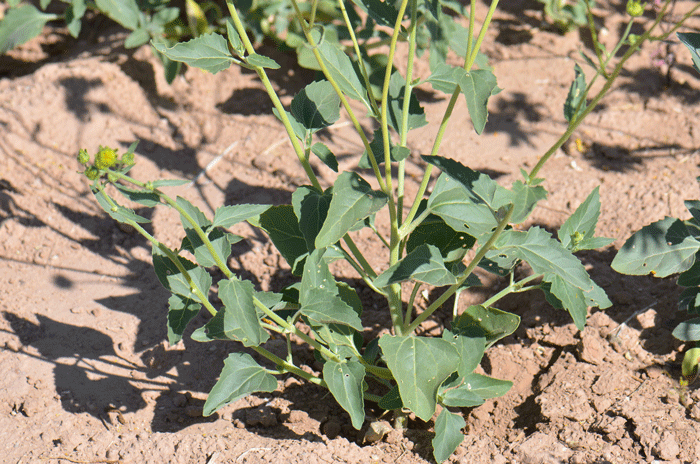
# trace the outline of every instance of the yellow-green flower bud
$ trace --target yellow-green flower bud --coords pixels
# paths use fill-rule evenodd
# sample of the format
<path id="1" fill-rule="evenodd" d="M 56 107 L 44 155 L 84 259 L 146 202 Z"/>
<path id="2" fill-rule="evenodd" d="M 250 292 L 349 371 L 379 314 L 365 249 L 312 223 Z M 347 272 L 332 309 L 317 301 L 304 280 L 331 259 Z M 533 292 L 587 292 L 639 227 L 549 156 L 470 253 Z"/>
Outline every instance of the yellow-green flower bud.
<path id="1" fill-rule="evenodd" d="M 629 34 L 628 39 L 629 44 L 632 46 L 636 45 L 641 38 L 642 37 L 636 34 Z"/>
<path id="2" fill-rule="evenodd" d="M 95 180 L 100 177 L 99 171 L 95 166 L 91 166 L 86 169 L 84 173 L 87 178 L 91 180 Z"/>
<path id="3" fill-rule="evenodd" d="M 110 148 L 101 146 L 98 152 L 95 157 L 95 166 L 99 169 L 107 169 L 111 167 L 116 163 L 117 159 L 117 154 L 115 150 Z"/>
<path id="4" fill-rule="evenodd" d="M 135 162 L 134 153 L 128 152 L 122 155 L 121 159 L 121 163 L 124 165 L 129 166 L 135 164 Z"/>
<path id="5" fill-rule="evenodd" d="M 108 172 L 107 174 L 107 178 L 110 183 L 115 183 L 118 181 L 118 177 L 112 172 Z"/>
<path id="6" fill-rule="evenodd" d="M 78 154 L 77 159 L 79 163 L 84 165 L 88 163 L 90 161 L 90 157 L 86 149 L 80 149 Z"/>
<path id="7" fill-rule="evenodd" d="M 638 0 L 628 0 L 626 6 L 626 10 L 629 15 L 633 17 L 637 17 L 642 15 L 644 11 L 644 5 Z"/>

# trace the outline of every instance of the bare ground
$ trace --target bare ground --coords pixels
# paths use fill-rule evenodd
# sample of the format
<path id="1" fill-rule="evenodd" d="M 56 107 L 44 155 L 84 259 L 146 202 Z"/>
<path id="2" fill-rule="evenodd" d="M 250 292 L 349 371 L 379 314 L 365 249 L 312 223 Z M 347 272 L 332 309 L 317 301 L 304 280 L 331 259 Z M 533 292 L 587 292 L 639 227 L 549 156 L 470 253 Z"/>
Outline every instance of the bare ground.
<path id="1" fill-rule="evenodd" d="M 195 181 L 171 192 L 189 198 L 207 212 L 226 202 L 285 203 L 304 178 L 255 76 L 233 68 L 212 76 L 191 68 L 168 87 L 147 46 L 131 54 L 119 46 L 125 34 L 115 28 L 75 42 L 61 29 L 50 31 L 0 60 L 0 298 L 0 462 L 336 463 L 431 462 L 431 423 L 412 422 L 407 432 L 392 431 L 378 443 L 365 444 L 327 392 L 287 377 L 273 394 L 249 396 L 205 419 L 200 410 L 229 352 L 240 348 L 224 343 L 199 344 L 187 338 L 173 347 L 166 343 L 167 294 L 154 276 L 147 241 L 117 225 L 98 208 L 74 161 L 79 147 L 95 151 L 100 144 L 125 148 L 138 138 L 136 178 L 183 178 Z M 489 350 L 481 366 L 485 373 L 515 382 L 511 392 L 480 407 L 464 410 L 466 439 L 449 462 L 470 463 L 561 463 L 700 462 L 700 392 L 691 388 L 688 407 L 680 405 L 677 379 L 683 346 L 669 334 L 682 315 L 675 312 L 678 290 L 673 281 L 619 276 L 608 267 L 616 250 L 633 231 L 666 215 L 687 217 L 682 200 L 698 198 L 700 132 L 697 128 L 700 85 L 685 49 L 672 45 L 677 62 L 670 70 L 652 64 L 657 49 L 651 45 L 632 61 L 602 105 L 542 172 L 549 195 L 531 221 L 554 231 L 597 185 L 603 203 L 598 234 L 617 239 L 610 248 L 581 255 L 593 278 L 608 292 L 614 306 L 591 314 L 587 328 L 579 334 L 567 314 L 553 309 L 539 296 L 509 298 L 500 306 L 523 317 L 518 331 Z M 541 30 L 538 3 L 505 2 L 485 47 L 503 91 L 491 100 L 486 134 L 475 136 L 463 101 L 458 107 L 441 152 L 510 185 L 564 130 L 562 108 L 581 42 L 576 31 L 564 36 Z M 233 230 L 247 239 L 235 246 L 231 267 L 263 290 L 278 289 L 292 281 L 288 266 L 259 232 L 241 224 Z M 294 66 L 294 57 L 267 49 L 284 66 L 272 77 L 286 104 L 312 75 Z M 342 123 L 325 134 L 344 170 L 355 168 L 361 148 Z M 408 191 L 414 191 L 423 169 L 417 156 L 428 151 L 435 124 L 412 133 Z M 152 213 L 152 231 L 170 246 L 178 244 L 182 234 L 177 218 L 165 209 Z M 386 329 L 388 322 L 382 302 L 361 287 L 368 335 Z M 614 43 L 625 6 L 605 4 L 600 18 L 607 28 L 606 42 Z M 448 102 L 426 89 L 428 121 L 435 122 Z M 487 287 L 463 296 L 462 306 L 482 301 L 504 283 L 491 279 Z M 357 240 L 380 264 L 382 249 L 362 233 Z M 438 334 L 449 315 L 447 311 L 422 329 Z M 298 358 L 317 370 L 310 352 L 299 345 Z M 333 173 L 319 164 L 320 179 L 329 186 Z M 339 275 L 352 281 L 356 276 L 340 267 Z M 266 348 L 281 351 L 279 341 L 272 339 Z M 368 404 L 368 418 L 380 414 Z"/>

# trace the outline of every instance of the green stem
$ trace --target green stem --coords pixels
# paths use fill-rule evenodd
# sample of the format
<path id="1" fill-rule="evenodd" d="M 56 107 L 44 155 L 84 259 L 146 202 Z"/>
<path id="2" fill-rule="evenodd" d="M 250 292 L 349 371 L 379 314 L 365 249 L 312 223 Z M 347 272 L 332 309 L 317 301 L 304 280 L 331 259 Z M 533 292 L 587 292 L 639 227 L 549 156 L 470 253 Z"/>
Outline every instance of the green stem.
<path id="1" fill-rule="evenodd" d="M 308 25 L 301 14 L 297 0 L 292 0 L 291 2 L 295 10 L 297 17 L 309 46 L 310 46 L 320 68 L 326 78 L 331 84 L 341 101 L 341 103 L 349 116 L 356 131 L 360 137 L 367 152 L 369 160 L 381 190 L 388 195 L 390 194 L 377 163 L 376 158 L 368 140 L 345 95 L 341 90 L 337 83 L 328 70 L 322 59 L 316 43 L 310 32 Z"/>
<path id="2" fill-rule="evenodd" d="M 256 346 L 249 347 L 262 356 L 273 362 L 277 367 L 279 371 L 292 373 L 314 384 L 327 388 L 327 385 L 323 379 L 308 373 L 299 368 L 293 364 L 275 355 L 262 347 Z"/>
<path id="3" fill-rule="evenodd" d="M 413 310 L 415 299 L 420 288 L 422 282 L 415 282 L 409 300 L 407 304 L 407 308 L 405 314 L 403 323 L 404 327 L 410 324 L 411 317 Z"/>
<path id="4" fill-rule="evenodd" d="M 412 333 L 429 317 L 448 299 L 459 289 L 493 245 L 508 224 L 515 208 L 511 205 L 507 213 L 499 223 L 496 229 L 486 243 L 481 247 L 456 283 L 452 285 L 436 300 L 424 311 L 407 327 L 405 327 L 404 333 Z"/>
<path id="5" fill-rule="evenodd" d="M 502 298 L 511 293 L 517 293 L 535 288 L 537 286 L 529 287 L 524 287 L 527 283 L 535 279 L 542 277 L 542 274 L 536 274 L 527 277 L 521 280 L 516 283 L 513 283 L 482 303 L 483 306 L 490 306 Z"/>
<path id="6" fill-rule="evenodd" d="M 643 42 L 648 39 L 652 32 L 661 21 L 671 0 L 668 0 L 652 25 L 625 53 L 620 59 L 601 89 L 581 113 L 572 120 L 564 133 L 539 160 L 529 174 L 529 181 L 533 181 L 546 162 L 571 136 L 576 129 L 589 113 L 593 111 L 600 101 L 607 93 L 622 70 L 625 63 L 638 49 Z M 677 27 L 690 16 L 700 5 L 700 3 L 688 13 L 676 26 Z M 662 36 L 662 40 L 668 37 L 675 29 L 673 29 Z"/>
<path id="7" fill-rule="evenodd" d="M 286 112 L 281 102 L 268 77 L 264 68 L 257 66 L 252 66 L 260 79 L 274 106 L 277 110 L 281 120 L 285 128 L 289 139 L 300 162 L 313 186 L 322 191 L 323 190 L 311 166 L 305 156 L 303 148 L 295 134 Z M 241 21 L 234 4 L 231 0 L 226 0 L 229 11 L 235 27 L 249 55 L 255 53 L 253 46 L 248 37 L 245 27 Z M 301 14 L 298 13 L 301 19 Z"/>

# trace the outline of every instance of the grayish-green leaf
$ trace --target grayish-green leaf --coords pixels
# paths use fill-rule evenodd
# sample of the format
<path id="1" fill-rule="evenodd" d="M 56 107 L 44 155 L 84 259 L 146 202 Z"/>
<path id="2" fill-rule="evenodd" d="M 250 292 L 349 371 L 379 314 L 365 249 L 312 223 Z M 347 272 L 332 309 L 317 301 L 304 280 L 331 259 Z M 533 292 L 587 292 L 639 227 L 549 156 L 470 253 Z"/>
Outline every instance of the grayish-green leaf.
<path id="1" fill-rule="evenodd" d="M 272 59 L 266 56 L 253 53 L 245 58 L 245 60 L 249 65 L 269 69 L 279 69 L 280 65 Z"/>
<path id="2" fill-rule="evenodd" d="M 285 113 L 292 127 L 293 131 L 297 138 L 303 141 L 307 139 L 307 131 L 304 127 L 301 122 L 294 117 L 291 112 L 285 110 Z M 283 121 L 281 116 L 277 109 L 278 108 L 273 108 L 273 114 L 281 121 Z"/>
<path id="3" fill-rule="evenodd" d="M 222 206 L 216 209 L 212 225 L 212 227 L 219 227 L 228 228 L 238 223 L 260 215 L 270 208 L 270 205 L 250 204 L 238 204 L 236 205 Z"/>
<path id="4" fill-rule="evenodd" d="M 397 382 L 404 406 L 408 408 L 424 421 L 428 421 L 435 412 L 438 387 L 456 370 L 459 364 L 459 354 L 452 344 L 442 339 L 410 336 L 404 337 L 385 335 L 378 341 L 383 352 L 385 361 Z"/>
<path id="5" fill-rule="evenodd" d="M 354 3 L 364 11 L 379 24 L 385 26 L 393 28 L 395 25 L 398 15 L 398 11 L 393 3 L 379 0 L 354 0 Z"/>
<path id="6" fill-rule="evenodd" d="M 305 303 L 303 303 L 300 312 L 305 316 L 315 323 L 320 325 L 331 324 L 340 324 L 349 326 L 359 331 L 363 331 L 363 325 L 356 311 L 331 290 L 319 287 L 310 289 L 306 294 Z"/>
<path id="7" fill-rule="evenodd" d="M 536 274 L 545 274 L 552 273 L 557 275 L 570 284 L 579 288 L 585 292 L 590 290 L 593 284 L 584 267 L 578 259 L 557 240 L 553 238 L 547 231 L 538 227 L 531 227 L 527 232 L 508 230 L 504 231 L 496 242 L 495 249 L 513 255 L 527 262 Z"/>
<path id="8" fill-rule="evenodd" d="M 555 274 L 545 274 L 544 281 L 552 283 L 549 290 L 559 301 L 563 308 L 567 310 L 572 317 L 577 328 L 581 331 L 585 327 L 588 303 L 581 289 L 566 282 L 559 276 Z"/>
<path id="9" fill-rule="evenodd" d="M 350 98 L 363 102 L 369 111 L 371 108 L 366 90 L 359 77 L 349 57 L 334 44 L 324 39 L 317 47 L 323 62 L 328 69 L 329 73 L 336 82 L 342 91 Z"/>
<path id="10" fill-rule="evenodd" d="M 452 331 L 445 329 L 442 334 L 442 338 L 449 342 L 455 347 L 459 354 L 460 358 L 460 363 L 457 370 L 459 376 L 464 376 L 472 373 L 480 363 L 483 357 L 486 346 L 486 338 L 482 331 L 473 331 L 474 333 L 468 335 L 464 334 L 454 333 Z"/>
<path id="11" fill-rule="evenodd" d="M 168 341 L 170 345 L 174 345 L 181 340 L 185 329 L 190 321 L 196 316 L 201 308 L 201 304 L 191 298 L 184 297 L 177 294 L 172 294 L 168 301 L 169 307 L 167 319 L 167 323 Z"/>
<path id="12" fill-rule="evenodd" d="M 695 69 L 700 73 L 700 33 L 676 33 L 679 39 L 688 49 L 691 53 L 691 55 Z"/>
<path id="13" fill-rule="evenodd" d="M 309 250 L 314 250 L 316 238 L 323 225 L 327 215 L 332 196 L 330 191 L 321 193 L 312 187 L 308 186 L 301 186 L 292 194 L 292 203 L 296 217 L 298 218 L 299 228 L 306 241 L 306 245 Z"/>
<path id="14" fill-rule="evenodd" d="M 334 277 L 330 271 L 327 263 L 324 259 L 325 249 L 315 249 L 310 253 L 305 262 L 302 275 L 301 286 L 299 290 L 299 301 L 302 305 L 312 303 L 311 291 L 315 289 L 322 289 L 327 291 L 334 295 L 338 295 L 338 291 Z"/>
<path id="15" fill-rule="evenodd" d="M 96 7 L 103 12 L 109 17 L 124 27 L 130 30 L 136 29 L 138 25 L 138 21 L 140 13 L 136 0 L 95 0 Z"/>
<path id="16" fill-rule="evenodd" d="M 511 216 L 510 222 L 514 224 L 519 224 L 526 220 L 532 212 L 537 204 L 540 200 L 546 199 L 547 195 L 547 191 L 542 186 L 536 185 L 527 185 L 520 181 L 515 181 L 512 186 L 514 210 Z"/>
<path id="17" fill-rule="evenodd" d="M 405 79 L 398 70 L 392 73 L 390 80 L 388 97 L 390 103 L 388 107 L 388 122 L 391 127 L 399 133 L 402 129 L 402 123 L 404 104 L 405 87 L 406 85 Z M 414 93 L 411 92 L 410 100 L 408 105 L 407 130 L 410 130 L 428 125 L 424 111 Z"/>
<path id="18" fill-rule="evenodd" d="M 435 436 L 432 441 L 433 449 L 433 455 L 436 461 L 440 463 L 448 459 L 456 449 L 462 442 L 464 438 L 461 429 L 465 427 L 466 423 L 460 414 L 454 414 L 444 407 L 435 422 Z"/>
<path id="19" fill-rule="evenodd" d="M 511 381 L 497 379 L 487 376 L 475 373 L 471 373 L 460 377 L 458 387 L 447 390 L 441 395 L 445 405 L 459 407 L 469 407 L 464 402 L 469 401 L 474 398 L 471 394 L 478 396 L 482 400 L 502 396 L 506 394 L 513 385 Z"/>
<path id="20" fill-rule="evenodd" d="M 369 184 L 357 174 L 353 172 L 342 172 L 336 180 L 333 189 L 333 194 L 326 219 L 316 238 L 315 244 L 317 248 L 321 248 L 333 245 L 339 240 L 359 222 L 381 209 L 387 203 L 387 197 L 383 192 L 372 190 Z"/>
<path id="21" fill-rule="evenodd" d="M 629 238 L 615 257 L 611 265 L 614 270 L 623 274 L 636 275 L 645 275 L 650 273 L 661 278 L 689 269 L 695 263 L 695 255 L 700 249 L 700 242 L 691 235 L 683 221 L 669 217 L 644 227 Z"/>
<path id="22" fill-rule="evenodd" d="M 127 208 L 114 202 L 114 206 L 110 202 L 104 190 L 99 190 L 93 187 L 92 191 L 101 207 L 115 220 L 119 222 L 126 223 L 133 221 L 139 223 L 148 223 L 152 221 L 139 215 L 129 208 Z"/>
<path id="23" fill-rule="evenodd" d="M 245 49 L 239 35 L 231 22 L 231 21 L 226 20 L 227 32 L 227 36 L 229 43 L 236 54 L 240 57 L 244 56 Z"/>
<path id="24" fill-rule="evenodd" d="M 578 64 L 575 64 L 574 70 L 575 72 L 575 76 L 566 99 L 564 106 L 564 116 L 568 123 L 579 116 L 586 107 L 585 102 L 581 103 L 585 96 L 584 92 L 586 87 L 585 76 L 581 68 Z M 575 111 L 580 103 L 581 105 L 578 112 Z"/>
<path id="25" fill-rule="evenodd" d="M 463 335 L 469 337 L 484 337 L 486 341 L 486 347 L 490 346 L 498 340 L 513 333 L 519 325 L 520 321 L 520 317 L 514 314 L 494 308 L 481 305 L 473 305 L 469 307 L 453 321 L 452 330 L 455 334 Z"/>
<path id="26" fill-rule="evenodd" d="M 192 285 L 184 275 L 164 252 L 158 246 L 152 246 L 152 255 L 154 270 L 159 280 L 166 289 L 173 293 L 189 298 L 193 298 L 201 303 L 206 303 L 196 295 L 193 287 L 195 286 L 201 291 L 205 298 L 208 294 L 212 281 L 211 277 L 205 270 L 188 260 L 178 256 L 177 258 L 180 264 L 187 272 L 192 281 Z"/>
<path id="27" fill-rule="evenodd" d="M 681 322 L 674 330 L 672 334 L 677 339 L 685 342 L 700 341 L 700 317 Z"/>
<path id="28" fill-rule="evenodd" d="M 325 165 L 335 172 L 338 172 L 338 162 L 335 156 L 329 148 L 324 144 L 320 142 L 316 142 L 311 148 L 311 152 L 315 154 Z"/>
<path id="29" fill-rule="evenodd" d="M 277 387 L 277 380 L 254 360 L 248 353 L 231 353 L 224 362 L 224 366 L 219 379 L 212 389 L 208 396 L 203 408 L 203 415 L 208 416 L 225 405 L 230 404 L 254 392 L 273 392 Z"/>
<path id="30" fill-rule="evenodd" d="M 679 300 L 678 309 L 682 311 L 686 311 L 690 314 L 700 314 L 700 287 L 691 287 L 683 290 L 679 296 Z"/>
<path id="31" fill-rule="evenodd" d="M 339 118 L 340 99 L 330 82 L 323 80 L 310 83 L 295 96 L 291 104 L 291 112 L 297 121 L 299 121 L 305 128 L 314 132 L 331 125 L 336 122 Z"/>
<path id="32" fill-rule="evenodd" d="M 389 268 L 374 280 L 374 284 L 379 288 L 385 287 L 395 283 L 411 280 L 422 282 L 438 287 L 442 286 L 455 284 L 458 280 L 458 276 L 452 273 L 452 271 L 445 267 L 444 259 L 439 249 L 432 245 L 424 244 L 417 247 L 409 253 L 401 260 L 397 263 Z"/>
<path id="33" fill-rule="evenodd" d="M 235 61 L 228 49 L 228 44 L 225 38 L 218 34 L 210 33 L 212 34 L 204 34 L 187 42 L 179 43 L 170 48 L 162 43 L 154 41 L 152 43 L 153 47 L 159 52 L 171 60 L 185 63 L 191 66 L 199 68 L 214 74 L 227 68 Z"/>
<path id="34" fill-rule="evenodd" d="M 244 335 L 241 341 L 246 346 L 257 346 L 264 342 L 269 338 L 269 334 L 261 325 L 253 301 L 254 288 L 252 282 L 234 279 L 223 280 L 219 282 L 219 295 L 224 305 L 224 309 L 219 311 L 217 315 L 222 312 L 224 313 L 224 321 L 230 319 L 239 326 Z"/>
<path id="35" fill-rule="evenodd" d="M 278 206 L 273 206 L 260 215 L 260 227 L 267 233 L 274 244 L 291 267 L 294 274 L 299 275 L 303 265 L 303 259 L 308 252 L 305 239 L 299 228 L 298 221 L 291 205 L 282 205 Z"/>
<path id="36" fill-rule="evenodd" d="M 395 410 L 403 408 L 403 402 L 402 402 L 399 390 L 398 385 L 395 385 L 390 391 L 381 398 L 377 404 L 381 408 L 387 410 Z"/>
<path id="37" fill-rule="evenodd" d="M 137 28 L 125 39 L 124 46 L 127 49 L 135 48 L 147 43 L 151 37 L 148 31 L 144 28 Z"/>
<path id="38" fill-rule="evenodd" d="M 160 198 L 158 194 L 149 191 L 133 189 L 125 186 L 121 184 L 115 183 L 114 186 L 125 196 L 130 200 L 137 203 L 150 207 L 160 204 Z"/>
<path id="39" fill-rule="evenodd" d="M 350 414 L 352 424 L 355 429 L 359 430 L 362 426 L 365 417 L 363 395 L 363 382 L 365 375 L 365 369 L 363 365 L 356 361 L 339 363 L 331 361 L 327 361 L 323 367 L 323 378 L 332 394 L 340 406 Z"/>
<path id="40" fill-rule="evenodd" d="M 477 135 L 482 133 L 486 123 L 488 114 L 487 107 L 488 100 L 492 93 L 497 87 L 496 76 L 489 70 L 484 70 L 480 69 L 471 71 L 460 77 L 459 81 L 460 88 L 466 99 L 468 110 Z"/>
<path id="41" fill-rule="evenodd" d="M 163 179 L 157 180 L 152 182 L 153 189 L 154 188 L 173 186 L 179 186 L 187 184 L 191 182 L 190 180 L 180 179 Z"/>
<path id="42" fill-rule="evenodd" d="M 466 253 L 475 243 L 475 239 L 470 235 L 463 232 L 459 232 L 450 227 L 443 219 L 436 215 L 431 214 L 410 234 L 406 244 L 406 251 L 409 253 L 422 244 L 427 244 L 435 246 L 440 250 L 445 262 L 451 262 L 462 259 Z"/>
<path id="43" fill-rule="evenodd" d="M 604 243 L 603 240 L 607 241 L 609 239 L 597 240 L 593 240 L 600 212 L 599 187 L 596 187 L 569 218 L 564 223 L 558 231 L 558 237 L 563 246 L 575 252 L 582 249 L 590 249 L 589 246 Z"/>

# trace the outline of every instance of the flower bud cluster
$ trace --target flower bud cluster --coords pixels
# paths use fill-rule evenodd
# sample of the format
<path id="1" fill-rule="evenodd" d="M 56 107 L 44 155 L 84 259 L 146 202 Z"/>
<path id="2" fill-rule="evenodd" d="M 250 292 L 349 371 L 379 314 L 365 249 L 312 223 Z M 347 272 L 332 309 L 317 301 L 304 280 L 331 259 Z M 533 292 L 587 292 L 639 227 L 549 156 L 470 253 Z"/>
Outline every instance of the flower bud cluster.
<path id="1" fill-rule="evenodd" d="M 90 165 L 91 157 L 86 149 L 80 149 L 76 160 L 82 165 L 86 167 L 83 173 L 89 180 L 96 180 L 106 173 L 110 182 L 117 181 L 117 176 L 109 169 L 116 168 L 122 168 L 131 166 L 135 164 L 134 152 L 129 152 L 125 153 L 119 158 L 116 150 L 109 147 L 100 146 L 94 157 L 94 162 Z"/>

